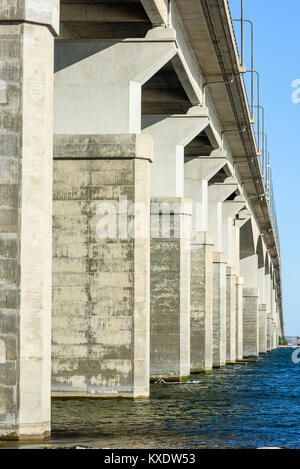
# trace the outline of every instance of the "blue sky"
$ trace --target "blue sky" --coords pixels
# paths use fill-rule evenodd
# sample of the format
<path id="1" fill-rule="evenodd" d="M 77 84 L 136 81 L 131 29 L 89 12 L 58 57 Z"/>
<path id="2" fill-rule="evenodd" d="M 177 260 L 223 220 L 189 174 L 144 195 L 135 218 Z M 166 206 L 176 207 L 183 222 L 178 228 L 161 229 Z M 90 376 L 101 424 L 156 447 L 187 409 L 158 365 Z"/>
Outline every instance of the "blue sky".
<path id="1" fill-rule="evenodd" d="M 281 245 L 283 284 L 285 335 L 300 335 L 300 320 L 299 307 L 300 285 L 300 219 L 299 215 L 300 189 L 300 105 L 292 102 L 292 82 L 298 78 L 300 87 L 300 37 L 299 32 L 300 0 L 244 0 L 245 18 L 254 21 L 254 39 L 255 63 L 254 67 L 261 75 L 261 103 L 265 108 L 266 131 L 268 135 L 270 155 L 272 164 L 273 178 Z M 250 25 L 246 27 L 246 66 L 250 70 Z M 240 18 L 240 0 L 229 0 L 233 18 Z M 238 42 L 240 27 L 239 22 L 235 24 Z"/>

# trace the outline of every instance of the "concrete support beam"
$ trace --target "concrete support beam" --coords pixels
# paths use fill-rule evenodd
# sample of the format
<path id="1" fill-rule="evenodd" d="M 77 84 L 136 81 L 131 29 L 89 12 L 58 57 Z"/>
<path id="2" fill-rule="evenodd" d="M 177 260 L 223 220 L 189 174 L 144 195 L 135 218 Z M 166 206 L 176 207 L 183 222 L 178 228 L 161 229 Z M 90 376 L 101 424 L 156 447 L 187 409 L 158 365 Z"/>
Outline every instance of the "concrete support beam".
<path id="1" fill-rule="evenodd" d="M 243 360 L 243 294 L 244 280 L 240 277 L 236 277 L 236 334 L 236 360 Z"/>
<path id="2" fill-rule="evenodd" d="M 190 287 L 191 303 L 191 330 L 190 334 L 191 352 L 191 373 L 208 372 L 212 370 L 212 356 L 213 312 L 213 237 L 211 233 L 205 232 L 193 232 L 191 244 L 191 283 Z"/>
<path id="3" fill-rule="evenodd" d="M 245 358 L 253 357 L 257 357 L 259 354 L 259 304 L 258 306 L 259 299 L 259 295 L 258 288 L 244 288 L 243 293 L 243 354 Z"/>
<path id="4" fill-rule="evenodd" d="M 149 31 L 144 39 L 108 40 L 61 40 L 56 42 L 55 51 L 55 123 L 54 128 L 56 134 L 116 134 L 141 133 L 141 87 L 177 53 L 175 31 L 171 28 L 156 28 Z"/>
<path id="5" fill-rule="evenodd" d="M 150 20 L 153 24 L 154 25 L 168 24 L 168 10 L 167 5 L 165 0 L 141 0 L 141 2 Z"/>
<path id="6" fill-rule="evenodd" d="M 259 353 L 264 355 L 267 351 L 267 306 L 264 304 L 260 304 L 259 307 Z"/>
<path id="7" fill-rule="evenodd" d="M 236 352 L 236 276 L 232 272 L 232 268 L 229 266 L 227 266 L 226 275 L 226 362 L 230 364 L 235 362 L 237 353 Z"/>
<path id="8" fill-rule="evenodd" d="M 53 34 L 57 33 L 59 1 L 53 0 L 44 0 L 42 10 L 34 0 L 5 1 L 0 3 L 0 78 L 1 90 L 0 113 L 0 211 L 1 222 L 0 245 L 0 339 L 2 346 L 0 370 L 0 439 L 42 439 L 50 435 L 51 324 L 51 274 L 52 252 L 52 153 L 53 131 Z"/>
<path id="9" fill-rule="evenodd" d="M 153 153 L 152 137 L 144 135 L 115 135 L 55 135 L 54 188 L 54 240 L 53 263 L 53 308 L 52 389 L 54 397 L 114 397 L 145 398 L 149 397 L 149 362 L 150 310 L 149 287 L 150 253 L 150 163 Z"/>
<path id="10" fill-rule="evenodd" d="M 227 261 L 225 253 L 213 253 L 213 367 L 218 368 L 226 365 L 226 282 L 226 271 Z"/>
<path id="11" fill-rule="evenodd" d="M 89 4 L 85 3 L 73 4 L 75 3 L 67 4 L 61 4 L 60 18 L 62 22 L 80 23 L 85 22 L 85 23 L 104 22 L 127 22 L 136 23 L 148 21 L 148 19 L 142 6 L 138 3 L 110 3 L 97 4 Z"/>
<path id="12" fill-rule="evenodd" d="M 151 199 L 151 258 L 150 285 L 150 374 L 152 382 L 160 378 L 169 381 L 185 381 L 190 374 L 190 253 L 191 221 L 191 203 L 190 199 L 170 198 L 163 197 Z"/>
<path id="13" fill-rule="evenodd" d="M 154 142 L 154 163 L 151 173 L 151 193 L 152 197 L 184 197 L 184 147 L 189 143 L 209 125 L 208 109 L 198 106 L 194 106 L 189 109 L 186 115 L 158 116 L 143 116 L 143 132 L 153 136 Z"/>

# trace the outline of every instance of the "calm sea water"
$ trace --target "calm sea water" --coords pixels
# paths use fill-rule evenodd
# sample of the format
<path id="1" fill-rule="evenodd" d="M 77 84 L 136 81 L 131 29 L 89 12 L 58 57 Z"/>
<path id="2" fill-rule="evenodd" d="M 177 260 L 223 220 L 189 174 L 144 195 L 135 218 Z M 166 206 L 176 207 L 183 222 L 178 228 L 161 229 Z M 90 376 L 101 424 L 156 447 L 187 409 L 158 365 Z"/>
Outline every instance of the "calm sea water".
<path id="1" fill-rule="evenodd" d="M 151 388 L 151 399 L 146 401 L 111 400 L 54 401 L 52 411 L 52 444 L 65 445 L 71 444 L 90 447 L 109 448 L 184 448 L 188 449 L 205 448 L 255 448 L 265 446 L 291 447 L 300 449 L 300 366 L 293 363 L 291 357 L 293 349 L 279 349 L 246 366 L 231 366 L 222 370 L 214 371 L 212 375 L 196 375 L 191 378 L 191 382 L 186 384 L 154 384 Z"/>

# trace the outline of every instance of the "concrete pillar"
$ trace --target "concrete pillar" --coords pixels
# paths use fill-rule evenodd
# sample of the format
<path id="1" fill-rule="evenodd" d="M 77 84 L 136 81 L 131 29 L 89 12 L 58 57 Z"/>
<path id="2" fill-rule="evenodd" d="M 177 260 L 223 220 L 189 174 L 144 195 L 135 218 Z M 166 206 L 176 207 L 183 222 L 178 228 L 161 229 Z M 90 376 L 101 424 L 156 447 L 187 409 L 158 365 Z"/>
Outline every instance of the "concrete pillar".
<path id="1" fill-rule="evenodd" d="M 243 360 L 243 292 L 244 282 L 242 277 L 236 277 L 236 334 L 236 360 Z"/>
<path id="2" fill-rule="evenodd" d="M 272 317 L 271 334 L 271 350 L 274 350 L 275 348 L 275 330 L 276 310 L 276 303 L 275 296 L 274 281 L 272 278 L 271 289 L 271 313 Z"/>
<path id="3" fill-rule="evenodd" d="M 239 243 L 239 224 L 235 222 L 235 217 L 245 206 L 245 201 L 239 195 L 233 200 L 226 200 L 222 205 L 222 249 L 227 253 L 227 333 L 226 358 L 228 363 L 234 363 L 236 360 L 237 349 L 236 336 L 237 323 L 236 310 L 237 305 L 236 300 L 236 277 L 239 273 L 240 244 Z"/>
<path id="4" fill-rule="evenodd" d="M 0 439 L 41 439 L 49 436 L 50 432 L 51 288 L 52 196 L 53 88 L 53 52 L 54 34 L 58 33 L 58 0 L 44 0 L 42 9 L 34 0 L 19 0 L 18 2 L 6 1 L 0 3 L 0 83 L 1 87 L 0 114 L 0 185 L 0 209 L 1 223 L 0 246 L 1 265 L 0 272 L 0 338 L 2 346 L 0 396 Z"/>
<path id="5" fill-rule="evenodd" d="M 276 323 L 273 319 L 273 350 L 276 350 L 277 348 L 277 330 Z"/>
<path id="6" fill-rule="evenodd" d="M 259 300 L 258 277 L 258 258 L 256 253 L 251 250 L 253 240 L 253 236 L 251 230 L 250 220 L 242 227 L 241 244 L 241 248 L 240 271 L 241 275 L 244 279 L 243 302 L 243 343 L 244 355 L 245 357 L 258 356 L 259 350 Z M 244 251 L 246 242 L 246 240 L 248 244 L 246 247 L 250 252 Z M 247 229 L 246 233 L 243 229 Z"/>
<path id="7" fill-rule="evenodd" d="M 113 397 L 146 398 L 149 394 L 149 323 L 150 317 L 149 281 L 150 259 L 150 163 L 153 153 L 152 137 L 144 135 L 55 135 L 54 189 L 53 301 L 52 389 L 54 397 Z"/>
<path id="8" fill-rule="evenodd" d="M 226 271 L 227 259 L 225 253 L 214 253 L 213 256 L 213 367 L 219 368 L 226 365 Z"/>
<path id="9" fill-rule="evenodd" d="M 112 40 L 95 39 L 91 40 L 60 40 L 56 42 L 55 50 L 55 134 L 129 134 L 141 133 L 141 87 L 177 53 L 175 31 L 171 28 L 162 28 L 151 29 L 144 39 Z"/>
<path id="10" fill-rule="evenodd" d="M 226 153 L 220 150 L 214 150 L 209 157 L 185 157 L 184 172 L 184 192 L 186 197 L 190 197 L 193 202 L 193 209 L 192 226 L 194 230 L 191 245 L 191 368 L 192 372 L 206 371 L 210 371 L 212 367 L 212 355 L 213 329 L 212 325 L 213 317 L 212 309 L 213 299 L 213 234 L 207 232 L 208 220 L 208 181 L 227 163 L 227 157 Z"/>
<path id="11" fill-rule="evenodd" d="M 271 347 L 271 341 L 270 336 L 271 332 L 270 330 L 269 319 L 267 318 L 271 317 L 271 283 L 272 281 L 270 273 L 266 273 L 265 276 L 265 296 L 266 306 L 267 326 L 267 352 L 270 351 Z"/>
<path id="12" fill-rule="evenodd" d="M 257 357 L 259 353 L 259 293 L 258 288 L 244 288 L 243 293 L 243 354 L 245 358 L 252 357 Z"/>
<path id="13" fill-rule="evenodd" d="M 232 268 L 227 265 L 226 276 L 226 362 L 230 364 L 236 362 L 236 276 L 232 274 Z"/>
<path id="14" fill-rule="evenodd" d="M 191 373 L 208 372 L 212 370 L 212 349 L 213 317 L 213 234 L 206 232 L 194 232 L 191 242 L 191 283 L 190 287 L 191 311 L 191 329 L 190 333 L 191 361 Z"/>
<path id="15" fill-rule="evenodd" d="M 272 349 L 272 316 L 271 314 L 267 314 L 267 352 L 270 352 Z"/>
<path id="16" fill-rule="evenodd" d="M 191 201 L 188 199 L 160 197 L 151 199 L 151 260 L 150 283 L 150 322 L 151 326 L 150 341 L 150 376 L 152 381 L 161 378 L 168 381 L 185 381 L 190 374 L 190 248 L 191 226 Z"/>
<path id="17" fill-rule="evenodd" d="M 260 304 L 259 307 L 259 353 L 264 354 L 267 352 L 267 306 L 264 304 Z"/>
<path id="18" fill-rule="evenodd" d="M 190 373 L 190 331 L 186 333 L 186 326 L 190 324 L 190 303 L 187 307 L 186 301 L 190 302 L 190 233 L 183 233 L 180 225 L 178 230 L 179 238 L 165 237 L 156 240 L 152 235 L 151 253 L 151 379 L 161 377 L 165 379 L 180 380 L 185 379 Z M 209 125 L 208 111 L 200 106 L 193 106 L 185 115 L 155 116 L 144 116 L 142 121 L 143 131 L 153 136 L 154 144 L 154 163 L 151 173 L 151 195 L 157 203 L 176 202 L 182 200 L 184 193 L 184 147 Z M 184 223 L 186 217 L 191 225 L 192 206 L 188 213 L 182 212 L 180 207 L 178 213 L 180 222 Z M 161 313 L 164 318 L 164 328 L 161 327 Z M 169 263 L 177 261 L 177 267 Z M 171 335 L 166 332 L 170 330 L 174 331 Z M 187 350 L 189 355 L 188 360 L 186 355 Z M 167 302 L 171 302 L 171 308 Z M 166 258 L 166 262 L 161 263 Z M 173 318 L 177 318 L 175 323 Z"/>
<path id="19" fill-rule="evenodd" d="M 265 267 L 263 266 L 258 269 L 258 278 L 259 296 L 259 300 L 260 304 L 265 304 L 266 306 L 266 284 Z"/>

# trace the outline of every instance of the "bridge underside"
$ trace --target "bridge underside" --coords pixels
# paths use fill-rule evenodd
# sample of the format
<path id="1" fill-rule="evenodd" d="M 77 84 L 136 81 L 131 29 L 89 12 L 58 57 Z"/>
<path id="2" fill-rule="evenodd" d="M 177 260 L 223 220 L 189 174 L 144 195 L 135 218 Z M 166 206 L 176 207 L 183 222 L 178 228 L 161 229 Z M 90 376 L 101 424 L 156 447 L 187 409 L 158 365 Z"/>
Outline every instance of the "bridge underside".
<path id="1" fill-rule="evenodd" d="M 36 9 L 34 0 L 20 0 L 14 9 L 7 0 L 0 8 L 0 166 L 0 439 L 41 439 L 50 436 L 50 398 L 148 398 L 151 380 L 185 381 L 191 373 L 204 373 L 275 349 L 283 332 L 279 247 L 258 155 L 228 7 L 226 0 L 177 1 L 154 0 L 128 1 L 44 0 L 44 11 Z M 233 75 L 235 79 L 229 86 L 228 77 Z"/>

